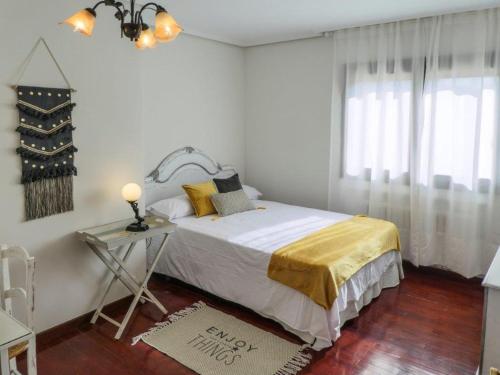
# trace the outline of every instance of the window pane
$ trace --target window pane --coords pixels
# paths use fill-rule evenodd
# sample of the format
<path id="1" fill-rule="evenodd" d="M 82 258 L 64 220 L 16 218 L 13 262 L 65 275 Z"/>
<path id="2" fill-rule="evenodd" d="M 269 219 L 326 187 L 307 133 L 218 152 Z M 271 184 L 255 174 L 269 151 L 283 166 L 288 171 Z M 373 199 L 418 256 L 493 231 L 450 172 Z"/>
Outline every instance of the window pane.
<path id="1" fill-rule="evenodd" d="M 431 184 L 439 178 L 444 178 L 456 186 L 461 186 L 471 190 L 477 189 L 477 184 L 479 179 L 491 180 L 494 175 L 494 126 L 496 119 L 495 107 L 498 81 L 495 77 L 460 77 L 434 80 L 427 82 L 424 97 L 424 121 L 421 142 L 419 182 L 425 185 Z"/>
<path id="2" fill-rule="evenodd" d="M 409 166 L 409 146 L 411 111 L 412 83 L 409 79 L 381 82 L 363 82 L 353 85 L 347 89 L 346 95 L 344 157 L 344 171 L 347 176 L 362 177 L 369 171 L 372 181 L 388 177 L 394 179 L 408 172 Z"/>

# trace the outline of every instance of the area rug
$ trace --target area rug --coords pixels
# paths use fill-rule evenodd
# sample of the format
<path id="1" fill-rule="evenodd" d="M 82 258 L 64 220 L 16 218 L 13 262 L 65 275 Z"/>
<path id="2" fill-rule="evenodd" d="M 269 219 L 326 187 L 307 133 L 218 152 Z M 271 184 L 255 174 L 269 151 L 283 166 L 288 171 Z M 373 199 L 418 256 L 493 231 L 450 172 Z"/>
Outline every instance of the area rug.
<path id="1" fill-rule="evenodd" d="M 140 340 L 171 357 L 185 366 L 202 375 L 295 375 L 311 361 L 311 355 L 304 352 L 308 346 L 294 344 L 225 313 L 212 308 L 200 301 L 185 309 L 169 316 L 167 321 L 158 324 L 147 332 L 135 338 L 133 344 Z"/>

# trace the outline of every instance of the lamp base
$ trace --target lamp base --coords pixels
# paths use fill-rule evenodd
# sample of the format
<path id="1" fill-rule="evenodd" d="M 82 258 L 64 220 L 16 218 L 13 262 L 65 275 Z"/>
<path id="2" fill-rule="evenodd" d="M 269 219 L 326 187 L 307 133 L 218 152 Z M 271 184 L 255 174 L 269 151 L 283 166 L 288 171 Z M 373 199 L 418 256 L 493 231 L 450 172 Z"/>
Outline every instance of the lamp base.
<path id="1" fill-rule="evenodd" d="M 142 223 L 133 223 L 127 226 L 126 231 L 133 232 L 143 232 L 148 230 L 149 228 L 149 226 L 140 222 Z"/>

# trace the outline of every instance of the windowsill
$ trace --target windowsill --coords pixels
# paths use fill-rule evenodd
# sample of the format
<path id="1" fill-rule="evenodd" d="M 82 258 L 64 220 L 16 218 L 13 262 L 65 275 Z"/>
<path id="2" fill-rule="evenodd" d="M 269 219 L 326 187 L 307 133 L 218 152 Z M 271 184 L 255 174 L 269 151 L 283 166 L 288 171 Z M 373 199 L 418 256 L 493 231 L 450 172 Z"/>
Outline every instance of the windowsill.
<path id="1" fill-rule="evenodd" d="M 490 188 L 491 181 L 484 179 L 479 180 L 478 189 L 473 191 L 462 184 L 452 184 L 450 176 L 434 176 L 434 182 L 433 186 L 429 186 L 422 183 L 417 183 L 412 187 L 422 190 L 430 190 L 438 192 L 448 192 L 453 191 L 454 193 L 468 195 L 487 195 L 491 193 Z M 353 176 L 344 176 L 340 178 L 340 183 L 351 184 L 359 184 L 362 186 L 371 187 L 375 186 L 384 187 L 389 187 L 404 190 L 409 190 L 411 187 L 411 183 L 408 175 L 406 174 L 398 178 L 394 179 L 385 178 L 384 181 L 373 181 L 368 178 L 360 178 Z M 498 184 L 495 189 L 494 195 L 500 195 L 500 184 Z"/>

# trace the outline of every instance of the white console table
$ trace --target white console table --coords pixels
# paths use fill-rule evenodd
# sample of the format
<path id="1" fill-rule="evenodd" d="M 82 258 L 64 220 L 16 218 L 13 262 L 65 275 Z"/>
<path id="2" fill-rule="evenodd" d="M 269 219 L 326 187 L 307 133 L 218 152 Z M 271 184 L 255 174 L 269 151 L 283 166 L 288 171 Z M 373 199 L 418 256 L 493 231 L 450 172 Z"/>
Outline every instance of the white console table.
<path id="1" fill-rule="evenodd" d="M 482 347 L 481 360 L 479 370 L 479 375 L 486 375 L 495 374 L 494 369 L 500 369 L 500 247 L 483 281 L 483 285 L 485 290 Z M 498 375 L 500 372 L 496 372 Z"/>
<path id="2" fill-rule="evenodd" d="M 160 301 L 147 289 L 147 284 L 166 246 L 169 234 L 174 232 L 176 225 L 163 218 L 155 216 L 145 216 L 145 222 L 150 228 L 145 232 L 128 232 L 125 228 L 135 220 L 130 219 L 83 230 L 77 232 L 79 238 L 87 244 L 108 268 L 112 277 L 107 284 L 103 286 L 104 291 L 96 310 L 91 320 L 92 325 L 101 317 L 119 328 L 114 338 L 119 340 L 136 306 L 139 301 L 148 301 L 154 304 L 165 315 L 167 311 Z M 148 272 L 142 281 L 138 280 L 127 267 L 126 263 L 131 253 L 138 241 L 151 238 L 157 236 L 163 236 L 163 241 Z M 118 322 L 102 312 L 107 295 L 116 281 L 119 281 L 132 292 L 134 298 L 122 322 Z M 121 248 L 127 248 L 124 255 L 120 257 Z"/>

